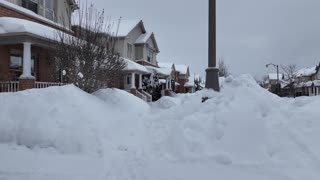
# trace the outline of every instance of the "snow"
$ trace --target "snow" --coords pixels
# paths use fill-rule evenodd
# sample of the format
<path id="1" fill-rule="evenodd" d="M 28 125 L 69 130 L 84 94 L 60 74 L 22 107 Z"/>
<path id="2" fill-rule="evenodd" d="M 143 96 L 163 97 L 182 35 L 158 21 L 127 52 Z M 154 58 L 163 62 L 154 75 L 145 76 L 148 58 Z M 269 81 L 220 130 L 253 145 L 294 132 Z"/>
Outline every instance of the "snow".
<path id="1" fill-rule="evenodd" d="M 78 77 L 82 79 L 83 77 L 84 79 L 84 76 L 80 71 L 78 74 Z"/>
<path id="2" fill-rule="evenodd" d="M 0 0 L 0 5 L 14 10 L 23 14 L 31 17 L 44 22 L 57 27 L 62 28 L 71 32 L 68 28 L 61 25 L 44 17 L 37 14 L 32 11 L 25 8 L 19 6 L 13 3 L 9 2 L 5 0 Z"/>
<path id="3" fill-rule="evenodd" d="M 145 33 L 140 35 L 140 36 L 135 42 L 135 44 L 142 44 L 146 43 L 153 34 L 154 33 L 147 32 Z"/>
<path id="4" fill-rule="evenodd" d="M 188 74 L 189 66 L 187 65 L 175 65 L 176 71 L 177 71 L 181 74 Z"/>
<path id="5" fill-rule="evenodd" d="M 22 33 L 29 33 L 37 36 L 41 36 L 41 37 L 55 40 L 56 39 L 58 34 L 58 30 L 52 28 L 41 24 L 22 19 L 9 17 L 0 17 L 0 34 Z"/>
<path id="6" fill-rule="evenodd" d="M 172 69 L 170 68 L 158 68 L 151 66 L 144 66 L 148 69 L 150 70 L 148 71 L 155 73 L 165 76 L 170 76 L 172 72 Z"/>
<path id="7" fill-rule="evenodd" d="M 136 71 L 144 74 L 150 74 L 150 71 L 145 67 L 135 62 L 134 62 L 131 60 L 124 58 L 122 58 L 126 63 L 127 64 L 125 68 L 123 69 L 126 71 L 134 71 L 132 72 Z"/>
<path id="8" fill-rule="evenodd" d="M 235 78 L 229 77 L 221 82 L 221 93 L 205 90 L 192 94 L 179 94 L 175 97 L 165 97 L 156 102 L 148 104 L 128 93 L 114 89 L 100 90 L 92 95 L 85 93 L 73 86 L 55 87 L 38 90 L 29 90 L 16 93 L 0 93 L 0 179 L 11 180 L 31 179 L 36 180 L 65 180 L 106 180 L 193 180 L 197 179 L 208 180 L 216 179 L 227 180 L 298 180 L 303 179 L 318 180 L 320 175 L 320 145 L 317 143 L 320 135 L 320 126 L 318 108 L 320 104 L 320 97 L 280 98 L 260 87 L 251 76 L 245 75 Z M 201 103 L 201 97 L 210 97 L 205 103 Z"/>
<path id="9" fill-rule="evenodd" d="M 119 20 L 113 22 L 112 26 L 111 27 L 110 32 L 116 37 L 125 37 L 140 23 L 142 23 L 142 20 L 127 20 L 121 19 L 119 24 L 119 21 Z M 119 25 L 119 28 L 118 26 Z"/>
<path id="10" fill-rule="evenodd" d="M 296 74 L 297 74 L 297 78 L 298 77 L 310 76 L 316 73 L 316 66 L 313 67 L 300 69 Z"/>

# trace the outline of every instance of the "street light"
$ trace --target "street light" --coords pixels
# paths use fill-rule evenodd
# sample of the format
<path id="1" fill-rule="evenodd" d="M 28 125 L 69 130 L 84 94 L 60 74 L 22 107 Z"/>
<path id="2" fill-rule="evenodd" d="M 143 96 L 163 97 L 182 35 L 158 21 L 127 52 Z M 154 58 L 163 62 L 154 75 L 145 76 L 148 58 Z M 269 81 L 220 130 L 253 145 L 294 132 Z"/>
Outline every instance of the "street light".
<path id="1" fill-rule="evenodd" d="M 208 58 L 209 56 L 208 63 L 208 67 L 206 70 L 206 88 L 208 89 L 212 89 L 216 91 L 220 91 L 218 74 L 219 70 L 216 66 L 216 0 L 209 0 L 209 40 L 208 45 L 209 43 L 208 54 Z"/>

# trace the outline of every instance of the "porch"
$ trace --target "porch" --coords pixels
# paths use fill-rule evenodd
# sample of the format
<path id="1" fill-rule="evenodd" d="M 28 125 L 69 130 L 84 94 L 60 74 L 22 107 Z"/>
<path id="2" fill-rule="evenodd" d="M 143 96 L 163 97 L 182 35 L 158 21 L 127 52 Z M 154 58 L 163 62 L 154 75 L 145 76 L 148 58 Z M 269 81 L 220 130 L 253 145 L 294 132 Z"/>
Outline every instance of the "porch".
<path id="1" fill-rule="evenodd" d="M 55 29 L 30 21 L 16 18 L 2 17 L 0 19 L 2 25 L 0 36 L 0 92 L 16 92 L 16 91 L 34 88 L 44 88 L 52 86 L 61 86 L 60 79 L 59 70 L 57 67 L 55 62 L 52 44 L 54 38 L 58 31 Z"/>
<path id="2" fill-rule="evenodd" d="M 143 79 L 144 75 L 147 75 L 151 73 L 143 66 L 139 64 L 128 59 L 123 58 L 126 63 L 127 64 L 125 69 L 124 70 L 126 74 L 124 80 L 124 90 L 125 90 L 130 93 L 147 102 L 152 102 L 152 95 L 143 90 Z"/>
<path id="3" fill-rule="evenodd" d="M 20 89 L 20 82 L 18 81 L 0 81 L 0 93 L 5 92 L 18 92 Z M 34 84 L 34 88 L 36 89 L 49 88 L 47 87 L 57 86 L 61 86 L 65 85 L 64 83 L 60 83 L 46 82 L 35 82 Z"/>

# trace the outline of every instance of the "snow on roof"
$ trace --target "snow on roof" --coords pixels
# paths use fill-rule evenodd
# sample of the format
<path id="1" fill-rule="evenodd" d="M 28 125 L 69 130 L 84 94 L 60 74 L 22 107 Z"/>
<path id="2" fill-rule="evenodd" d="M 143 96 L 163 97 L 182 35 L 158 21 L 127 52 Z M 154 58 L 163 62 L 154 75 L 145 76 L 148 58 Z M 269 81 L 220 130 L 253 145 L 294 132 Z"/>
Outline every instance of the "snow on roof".
<path id="1" fill-rule="evenodd" d="M 111 33 L 114 35 L 112 36 L 121 37 L 125 37 L 141 22 L 143 21 L 139 20 L 125 20 L 121 19 L 119 24 L 119 22 L 120 21 L 114 21 L 110 30 L 110 34 Z M 119 28 L 118 26 L 119 25 Z"/>
<path id="2" fill-rule="evenodd" d="M 146 66 L 146 68 L 150 70 L 151 72 L 153 71 L 154 73 L 158 73 L 158 74 L 166 76 L 170 76 L 172 72 L 172 69 L 166 68 L 158 68 L 150 66 Z"/>
<path id="3" fill-rule="evenodd" d="M 269 74 L 268 77 L 269 80 L 277 80 L 277 75 L 278 77 L 277 73 L 273 74 Z M 283 79 L 284 77 L 284 75 L 280 73 L 279 74 L 279 80 Z"/>
<path id="4" fill-rule="evenodd" d="M 0 17 L 0 34 L 15 33 L 28 33 L 46 38 L 55 40 L 57 37 L 58 30 L 55 29 L 41 24 L 26 20 L 17 18 L 7 17 Z"/>
<path id="5" fill-rule="evenodd" d="M 188 70 L 189 66 L 187 65 L 175 65 L 176 71 L 177 71 L 181 74 L 188 74 Z"/>
<path id="6" fill-rule="evenodd" d="M 145 67 L 137 63 L 125 58 L 122 58 L 127 64 L 124 70 L 127 71 L 136 71 L 141 72 L 147 74 L 149 74 L 150 73 L 148 69 Z"/>
<path id="7" fill-rule="evenodd" d="M 299 77 L 310 76 L 316 73 L 316 67 L 318 66 L 312 66 L 314 67 L 306 68 L 305 68 L 298 70 L 296 74 L 298 78 Z"/>
<path id="8" fill-rule="evenodd" d="M 158 66 L 161 67 L 166 68 L 170 68 L 171 69 L 174 64 L 175 63 L 170 62 L 166 62 L 168 63 L 158 63 Z"/>
<path id="9" fill-rule="evenodd" d="M 44 17 L 39 15 L 32 11 L 17 5 L 13 3 L 9 2 L 5 0 L 0 0 L 0 6 L 4 6 L 10 9 L 12 9 L 18 12 L 36 19 L 57 27 L 70 31 L 72 31 L 67 27 L 62 26 L 64 25 L 59 24 Z"/>
<path id="10" fill-rule="evenodd" d="M 145 33 L 140 35 L 140 37 L 136 40 L 135 44 L 142 44 L 147 42 L 150 37 L 151 37 L 153 33 L 147 32 Z"/>

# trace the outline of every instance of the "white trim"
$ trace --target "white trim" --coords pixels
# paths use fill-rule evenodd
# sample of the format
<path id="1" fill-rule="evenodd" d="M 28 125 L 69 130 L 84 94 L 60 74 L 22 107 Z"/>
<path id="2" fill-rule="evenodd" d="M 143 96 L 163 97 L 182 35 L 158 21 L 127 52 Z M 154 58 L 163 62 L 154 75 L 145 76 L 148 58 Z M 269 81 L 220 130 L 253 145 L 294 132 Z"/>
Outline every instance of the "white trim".
<path id="1" fill-rule="evenodd" d="M 23 72 L 21 76 L 19 77 L 22 79 L 34 79 L 36 78 L 31 75 L 32 60 L 31 62 L 31 43 L 27 42 L 24 42 L 23 45 Z"/>

